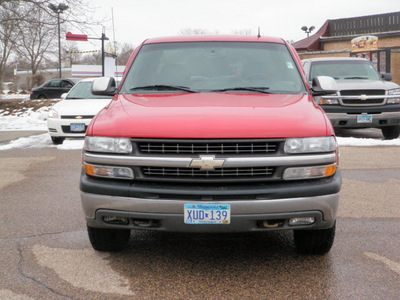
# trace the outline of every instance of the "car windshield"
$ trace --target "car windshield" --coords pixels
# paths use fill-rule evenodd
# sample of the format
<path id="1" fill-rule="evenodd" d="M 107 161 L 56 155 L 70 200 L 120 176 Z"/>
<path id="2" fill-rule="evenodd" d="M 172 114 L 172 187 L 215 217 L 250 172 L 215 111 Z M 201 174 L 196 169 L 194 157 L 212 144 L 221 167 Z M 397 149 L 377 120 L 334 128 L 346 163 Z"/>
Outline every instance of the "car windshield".
<path id="1" fill-rule="evenodd" d="M 111 96 L 103 96 L 93 95 L 91 91 L 92 86 L 93 82 L 91 81 L 85 81 L 83 82 L 78 82 L 70 91 L 66 98 L 70 100 L 75 99 L 110 99 L 113 97 Z"/>
<path id="2" fill-rule="evenodd" d="M 310 80 L 317 76 L 330 76 L 338 80 L 362 79 L 369 80 L 379 80 L 380 78 L 379 74 L 371 63 L 367 61 L 357 60 L 342 60 L 334 61 L 323 61 L 313 62 L 311 66 Z"/>
<path id="3" fill-rule="evenodd" d="M 143 45 L 127 75 L 120 92 L 124 94 L 175 93 L 204 92 L 235 93 L 274 93 L 297 94 L 306 92 L 302 79 L 295 63 L 286 46 L 282 44 L 253 42 L 176 42 L 174 43 L 160 43 Z"/>

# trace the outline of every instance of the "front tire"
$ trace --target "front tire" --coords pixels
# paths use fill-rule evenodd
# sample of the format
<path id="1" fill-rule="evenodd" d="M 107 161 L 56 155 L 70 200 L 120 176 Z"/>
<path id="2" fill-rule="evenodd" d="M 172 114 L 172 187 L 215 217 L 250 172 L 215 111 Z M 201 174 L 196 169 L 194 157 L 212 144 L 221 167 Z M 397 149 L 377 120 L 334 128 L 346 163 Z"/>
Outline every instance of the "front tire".
<path id="1" fill-rule="evenodd" d="M 382 133 L 384 137 L 385 140 L 389 140 L 398 138 L 400 134 L 400 126 L 389 126 L 387 127 L 382 127 Z"/>
<path id="2" fill-rule="evenodd" d="M 58 145 L 62 144 L 65 139 L 66 138 L 60 137 L 55 137 L 51 136 L 51 137 L 53 144 Z"/>
<path id="3" fill-rule="evenodd" d="M 333 245 L 335 234 L 336 222 L 333 227 L 326 229 L 301 230 L 294 230 L 294 239 L 296 247 L 297 252 L 304 254 L 315 254 L 322 255 L 328 253 Z"/>
<path id="4" fill-rule="evenodd" d="M 87 226 L 88 234 L 90 242 L 93 248 L 98 251 L 103 252 L 110 252 L 119 251 L 126 247 L 129 241 L 130 237 L 130 229 L 119 229 L 97 228 Z"/>

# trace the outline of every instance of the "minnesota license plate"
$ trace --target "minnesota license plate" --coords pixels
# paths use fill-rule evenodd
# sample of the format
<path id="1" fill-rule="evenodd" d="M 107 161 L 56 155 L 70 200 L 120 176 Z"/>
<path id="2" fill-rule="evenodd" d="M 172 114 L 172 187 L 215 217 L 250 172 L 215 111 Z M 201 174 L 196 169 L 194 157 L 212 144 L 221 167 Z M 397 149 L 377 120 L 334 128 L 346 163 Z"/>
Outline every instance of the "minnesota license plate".
<path id="1" fill-rule="evenodd" d="M 70 125 L 70 131 L 73 132 L 85 132 L 85 124 L 79 123 L 73 123 L 71 124 Z"/>
<path id="2" fill-rule="evenodd" d="M 371 115 L 358 115 L 357 118 L 357 123 L 372 123 L 373 116 Z"/>
<path id="3" fill-rule="evenodd" d="M 230 204 L 184 204 L 184 220 L 185 224 L 230 224 Z"/>

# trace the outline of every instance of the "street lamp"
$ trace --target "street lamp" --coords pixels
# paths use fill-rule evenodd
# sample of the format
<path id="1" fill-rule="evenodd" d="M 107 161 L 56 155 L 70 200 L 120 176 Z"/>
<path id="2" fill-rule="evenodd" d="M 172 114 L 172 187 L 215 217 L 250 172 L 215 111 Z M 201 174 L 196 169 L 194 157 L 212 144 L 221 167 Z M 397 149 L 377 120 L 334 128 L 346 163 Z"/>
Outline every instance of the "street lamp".
<path id="1" fill-rule="evenodd" d="M 307 37 L 309 37 L 309 35 L 311 32 L 312 31 L 315 29 L 315 26 L 312 26 L 308 28 L 307 26 L 303 26 L 302 28 L 301 26 L 301 30 L 305 31 L 306 34 L 307 32 Z"/>
<path id="2" fill-rule="evenodd" d="M 68 6 L 62 3 L 58 4 L 58 6 L 54 6 L 56 5 L 50 3 L 48 6 L 53 12 L 57 14 L 58 26 L 58 38 L 59 56 L 59 77 L 62 78 L 61 59 L 61 47 L 60 28 L 60 13 L 62 13 L 69 8 Z"/>

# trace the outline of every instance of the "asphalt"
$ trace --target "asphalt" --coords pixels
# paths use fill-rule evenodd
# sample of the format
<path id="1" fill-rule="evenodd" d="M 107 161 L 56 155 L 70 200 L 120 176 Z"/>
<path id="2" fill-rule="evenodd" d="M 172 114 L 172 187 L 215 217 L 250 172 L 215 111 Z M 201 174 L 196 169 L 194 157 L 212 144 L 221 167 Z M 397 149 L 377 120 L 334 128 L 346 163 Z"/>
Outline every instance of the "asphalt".
<path id="1" fill-rule="evenodd" d="M 48 132 L 46 131 L 0 131 L 0 144 L 5 143 L 7 143 L 13 140 L 15 140 L 22 137 L 28 137 L 34 135 L 42 134 Z"/>

